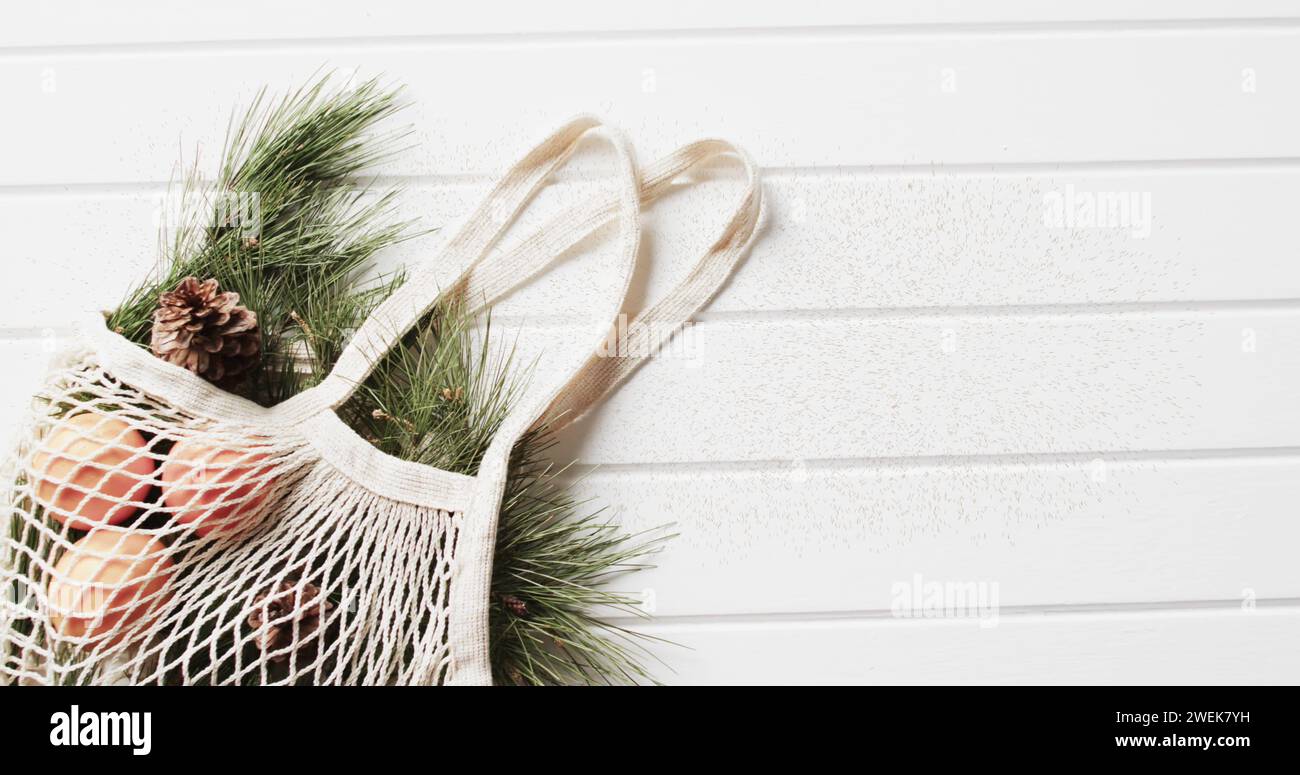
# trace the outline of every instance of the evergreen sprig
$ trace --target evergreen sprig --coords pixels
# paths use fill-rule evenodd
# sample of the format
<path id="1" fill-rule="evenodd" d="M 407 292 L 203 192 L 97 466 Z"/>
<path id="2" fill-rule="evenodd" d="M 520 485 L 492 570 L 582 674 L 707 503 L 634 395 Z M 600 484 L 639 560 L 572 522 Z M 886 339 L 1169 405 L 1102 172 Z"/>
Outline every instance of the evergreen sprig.
<path id="1" fill-rule="evenodd" d="M 661 528 L 629 535 L 607 519 L 603 511 L 575 498 L 566 482 L 566 469 L 553 467 L 548 454 L 556 439 L 544 426 L 527 434 L 514 448 L 497 534 L 496 558 L 492 583 L 491 655 L 496 682 L 529 685 L 656 682 L 644 665 L 650 655 L 643 642 L 648 636 L 611 625 L 597 612 L 605 611 L 643 617 L 639 598 L 611 591 L 604 585 L 616 576 L 648 567 L 649 558 L 669 536 Z"/>
<path id="2" fill-rule="evenodd" d="M 377 252 L 411 236 L 411 225 L 395 218 L 396 189 L 379 191 L 351 185 L 352 178 L 395 151 L 404 131 L 374 135 L 375 125 L 402 109 L 399 94 L 372 79 L 349 91 L 331 91 L 328 75 L 272 104 L 261 91 L 241 119 L 231 123 L 218 176 L 211 185 L 195 172 L 184 182 L 175 230 L 163 236 L 164 254 L 156 273 L 135 289 L 109 318 L 109 325 L 130 340 L 147 345 L 153 313 L 161 293 L 175 287 L 185 276 L 216 277 L 223 290 L 239 292 L 242 304 L 257 312 L 265 364 L 237 391 L 266 406 L 274 405 L 305 388 L 320 369 L 309 363 L 304 369 L 299 343 L 305 343 L 312 358 L 335 355 L 337 343 L 348 335 L 337 323 L 349 323 L 373 301 L 373 294 L 357 294 L 354 287 Z M 314 317 L 315 342 L 308 340 L 299 320 Z M 322 353 L 313 349 L 313 344 L 327 347 Z"/>
<path id="3" fill-rule="evenodd" d="M 261 231 L 250 240 L 244 224 L 207 196 L 197 175 L 186 183 L 181 228 L 165 239 L 162 266 L 109 316 L 109 325 L 131 341 L 147 347 L 157 298 L 187 276 L 214 277 L 258 314 L 262 337 L 263 364 L 238 392 L 269 407 L 318 382 L 334 364 L 350 336 L 373 309 L 405 280 L 401 274 L 362 282 L 377 252 L 413 235 L 411 225 L 394 218 L 395 189 L 378 192 L 352 184 L 365 169 L 394 152 L 401 132 L 374 136 L 375 125 L 401 109 L 397 93 L 371 80 L 348 92 L 330 91 L 323 77 L 272 105 L 261 92 L 243 117 L 231 124 L 215 189 L 218 197 L 254 197 Z M 563 476 L 546 459 L 554 438 L 543 428 L 529 433 L 513 451 L 494 557 L 490 628 L 494 678 L 499 683 L 649 682 L 639 635 L 604 623 L 601 611 L 639 612 L 632 597 L 602 588 L 615 575 L 640 569 L 662 538 L 649 534 L 627 535 L 569 492 Z M 436 307 L 375 369 L 339 414 L 383 452 L 452 471 L 473 474 L 494 434 L 523 387 L 528 369 L 513 363 L 513 354 L 490 349 L 489 336 L 456 300 Z"/>
<path id="4" fill-rule="evenodd" d="M 513 449 L 499 521 L 491 595 L 491 649 L 494 677 L 498 683 L 536 685 L 654 681 L 643 665 L 648 653 L 639 634 L 605 623 L 601 611 L 640 616 L 639 599 L 607 589 L 604 584 L 619 575 L 642 569 L 665 537 L 660 529 L 630 536 L 606 519 L 603 511 L 575 498 L 566 485 L 565 470 L 552 467 L 548 454 L 556 442 L 551 432 L 545 426 L 528 432 Z M 515 368 L 513 350 L 491 349 L 491 317 L 482 329 L 456 299 L 436 307 L 370 375 L 339 414 L 383 452 L 458 473 L 473 474 L 502 421 L 526 385 L 527 368 Z"/>

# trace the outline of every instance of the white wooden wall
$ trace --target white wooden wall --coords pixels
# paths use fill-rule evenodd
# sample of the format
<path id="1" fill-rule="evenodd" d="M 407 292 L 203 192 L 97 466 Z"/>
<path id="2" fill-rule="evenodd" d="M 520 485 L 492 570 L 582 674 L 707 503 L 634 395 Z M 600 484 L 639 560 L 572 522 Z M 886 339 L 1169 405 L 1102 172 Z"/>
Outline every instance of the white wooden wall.
<path id="1" fill-rule="evenodd" d="M 402 248 L 385 261 L 425 260 L 501 169 L 544 131 L 579 111 L 597 111 L 628 132 L 644 161 L 703 134 L 725 136 L 747 147 L 763 166 L 771 219 L 754 253 L 695 327 L 696 357 L 657 359 L 564 442 L 561 452 L 595 468 L 581 485 L 633 529 L 674 522 L 677 533 L 654 569 L 628 582 L 658 617 L 643 629 L 690 648 L 661 647 L 664 680 L 687 682 L 1300 682 L 1300 238 L 1300 3 L 1279 0 L 911 2 L 561 3 L 229 2 L 183 11 L 169 3 L 32 2 L 6 9 L 0 31 L 0 250 L 5 271 L 0 337 L 5 423 L 11 422 L 75 309 L 110 306 L 155 259 L 156 208 L 180 157 L 200 146 L 211 169 L 230 112 L 262 85 L 292 87 L 323 66 L 407 83 L 417 147 L 383 170 L 385 181 L 406 184 L 405 208 L 444 231 Z M 725 175 L 672 199 L 647 219 L 646 271 L 635 294 L 643 301 L 666 289 L 717 226 L 733 183 Z M 498 310 L 528 341 L 565 329 L 584 291 L 600 288 L 599 259 L 578 256 Z M 1152 228 L 1051 228 L 1044 215 L 1053 191 L 1149 195 Z M 997 619 L 899 617 L 898 592 L 919 580 L 996 590 Z M 558 203 L 601 178 L 574 174 L 550 196 Z"/>

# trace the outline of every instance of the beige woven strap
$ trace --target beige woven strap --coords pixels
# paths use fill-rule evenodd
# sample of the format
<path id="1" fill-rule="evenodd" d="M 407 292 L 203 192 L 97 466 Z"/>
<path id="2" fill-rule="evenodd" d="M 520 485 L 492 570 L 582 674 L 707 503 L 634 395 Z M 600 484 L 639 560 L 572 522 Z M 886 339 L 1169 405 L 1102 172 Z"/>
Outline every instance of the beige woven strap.
<path id="1" fill-rule="evenodd" d="M 526 155 L 500 182 L 433 263 L 420 269 L 370 316 L 354 338 L 311 402 L 332 409 L 341 404 L 403 336 L 446 292 L 462 292 L 471 307 L 486 306 L 543 270 L 559 256 L 612 220 L 617 220 L 621 237 L 616 258 L 617 292 L 594 308 L 596 324 L 586 347 L 560 369 L 565 379 L 531 394 L 508 413 L 483 457 L 472 495 L 461 522 L 450 602 L 452 612 L 447 637 L 453 664 L 449 680 L 453 683 L 487 683 L 491 680 L 488 628 L 492 559 L 498 518 L 512 450 L 521 436 L 542 420 L 558 426 L 572 421 L 625 379 L 652 352 L 649 333 L 675 330 L 684 324 L 716 293 L 753 240 L 763 205 L 756 167 L 746 155 L 724 141 L 708 140 L 687 145 L 650 167 L 639 179 L 629 149 L 619 136 L 602 128 L 594 118 L 582 117 L 566 124 Z M 623 309 L 639 248 L 639 204 L 656 201 L 683 174 L 711 158 L 724 155 L 738 156 L 746 169 L 746 187 L 732 218 L 685 279 L 660 301 L 635 317 L 627 347 L 611 356 L 600 350 Z M 603 133 L 616 149 L 620 176 L 617 195 L 592 198 L 552 219 L 510 251 L 489 252 L 556 168 L 569 158 L 583 138 L 594 131 Z M 449 263 L 469 266 L 450 289 L 438 289 L 439 269 Z"/>
<path id="2" fill-rule="evenodd" d="M 631 152 L 623 138 L 591 116 L 581 116 L 570 121 L 539 144 L 508 171 L 437 257 L 412 273 L 405 283 L 374 311 L 348 343 L 331 373 L 313 391 L 311 403 L 337 409 L 361 383 L 379 362 L 447 291 L 438 287 L 442 266 L 466 264 L 467 268 L 458 283 L 463 287 L 471 275 L 496 286 L 508 277 L 533 276 L 556 258 L 549 246 L 566 243 L 587 226 L 583 224 L 563 224 L 534 237 L 506 255 L 507 260 L 484 258 L 558 167 L 563 165 L 587 136 L 600 133 L 616 151 L 620 191 L 616 197 L 606 196 L 603 223 L 618 215 L 626 264 L 619 269 L 630 275 L 639 238 L 636 172 Z"/>
<path id="3" fill-rule="evenodd" d="M 540 420 L 548 423 L 552 429 L 559 429 L 578 419 L 623 381 L 645 361 L 653 356 L 668 334 L 677 332 L 718 292 L 752 244 L 762 218 L 763 201 L 757 167 L 746 153 L 723 140 L 704 140 L 685 146 L 646 169 L 641 189 L 643 202 L 652 203 L 671 188 L 673 181 L 693 168 L 713 158 L 726 155 L 736 156 L 744 166 L 746 184 L 734 213 L 717 238 L 685 277 L 657 303 L 638 314 L 626 328 L 626 340 L 615 354 L 599 352 L 592 355 Z"/>
<path id="4" fill-rule="evenodd" d="M 505 418 L 483 456 L 477 476 L 477 486 L 464 515 L 459 536 L 450 603 L 453 613 L 447 635 L 452 661 L 449 684 L 490 684 L 489 621 L 493 555 L 499 514 L 508 471 L 510 455 L 518 439 L 566 386 L 568 378 L 515 407 Z M 532 276 L 557 255 L 553 247 L 573 243 L 589 232 L 590 221 L 584 220 L 556 224 L 527 240 L 522 247 L 472 266 L 460 281 L 463 291 L 474 295 L 476 286 L 497 287 L 509 284 L 512 277 Z M 614 204 L 623 237 L 616 262 L 619 290 L 607 306 L 602 305 L 588 345 L 576 354 L 582 356 L 593 351 L 624 304 L 639 246 L 638 189 L 635 171 L 625 147 L 617 144 L 624 176 Z M 560 372 L 570 376 L 579 369 L 583 360 L 576 358 Z"/>
<path id="5" fill-rule="evenodd" d="M 752 243 L 761 218 L 762 198 L 757 167 L 746 153 L 724 140 L 708 139 L 685 145 L 644 170 L 640 187 L 641 204 L 652 204 L 672 188 L 673 183 L 691 170 L 718 157 L 733 156 L 743 164 L 746 183 L 733 214 L 719 236 L 682 281 L 653 306 L 641 312 L 626 328 L 616 353 L 594 352 L 556 397 L 551 406 L 537 418 L 557 430 L 576 420 L 630 375 L 715 295 Z M 488 307 L 546 267 L 527 258 L 541 248 L 552 256 L 562 255 L 613 218 L 617 211 L 607 197 L 596 197 L 563 211 L 502 259 L 492 271 L 469 271 L 464 282 L 468 297 L 478 306 Z"/>
<path id="6" fill-rule="evenodd" d="M 531 151 L 507 173 L 436 259 L 419 271 L 375 311 L 349 343 L 329 377 L 317 389 L 329 406 L 338 407 L 446 290 L 437 287 L 440 268 L 449 264 L 468 266 L 452 290 L 463 292 L 472 310 L 490 306 L 546 269 L 552 262 L 620 214 L 629 212 L 625 198 L 600 195 L 562 211 L 509 251 L 488 253 L 557 168 L 567 161 L 585 136 L 602 129 L 617 150 L 622 175 L 636 175 L 630 152 L 621 138 L 603 128 L 595 117 L 581 116 L 564 125 Z M 574 421 L 618 385 L 715 295 L 751 244 L 761 217 L 762 200 L 757 168 L 749 156 L 725 140 L 709 139 L 687 144 L 647 168 L 639 181 L 638 200 L 650 205 L 670 189 L 677 179 L 701 164 L 722 156 L 735 156 L 745 168 L 745 186 L 731 220 L 685 278 L 659 302 L 639 314 L 625 329 L 627 337 L 615 353 L 593 352 L 530 422 L 546 421 L 557 429 Z M 633 216 L 623 218 L 624 257 L 620 267 L 629 283 L 639 237 Z M 615 319 L 627 293 L 626 282 L 620 286 Z"/>

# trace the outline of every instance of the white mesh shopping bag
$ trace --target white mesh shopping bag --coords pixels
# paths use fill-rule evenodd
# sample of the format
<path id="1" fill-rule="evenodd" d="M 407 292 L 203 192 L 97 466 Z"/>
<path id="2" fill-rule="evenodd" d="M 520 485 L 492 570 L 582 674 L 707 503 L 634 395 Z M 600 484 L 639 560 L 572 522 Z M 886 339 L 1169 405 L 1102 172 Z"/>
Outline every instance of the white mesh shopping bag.
<path id="1" fill-rule="evenodd" d="M 511 449 L 537 422 L 568 423 L 621 382 L 654 347 L 634 339 L 681 326 L 713 296 L 753 240 L 762 209 L 756 169 L 745 155 L 723 141 L 699 141 L 638 172 L 624 140 L 589 117 L 579 117 L 552 134 L 509 171 L 428 267 L 421 267 L 371 315 L 322 383 L 270 409 L 235 396 L 117 336 L 100 319 L 85 327 L 42 388 L 4 478 L 7 519 L 0 568 L 0 683 L 490 684 L 488 645 L 489 591 L 496 526 Z M 335 412 L 403 336 L 439 301 L 454 293 L 475 309 L 485 308 L 611 221 L 618 226 L 617 294 L 592 311 L 596 325 L 555 386 L 531 392 L 508 414 L 473 477 L 383 455 L 341 421 Z M 661 197 L 685 172 L 716 156 L 734 156 L 745 166 L 746 184 L 734 215 L 685 280 L 626 327 L 628 346 L 608 355 L 599 348 L 623 306 L 638 250 L 640 206 Z M 588 135 L 603 137 L 616 151 L 618 191 L 576 204 L 506 251 L 496 244 L 551 175 Z M 457 280 L 440 289 L 435 266 L 468 266 Z"/>

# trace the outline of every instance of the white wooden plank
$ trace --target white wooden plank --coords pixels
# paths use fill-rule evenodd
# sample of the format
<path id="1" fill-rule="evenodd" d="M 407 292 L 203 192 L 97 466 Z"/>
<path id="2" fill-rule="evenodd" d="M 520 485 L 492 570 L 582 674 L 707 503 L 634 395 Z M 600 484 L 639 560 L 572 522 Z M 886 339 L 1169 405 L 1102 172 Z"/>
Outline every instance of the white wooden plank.
<path id="1" fill-rule="evenodd" d="M 351 44 L 320 51 L 171 52 L 164 55 L 27 54 L 0 59 L 0 87 L 8 97 L 9 139 L 0 149 L 0 185 L 160 180 L 170 171 L 158 162 L 178 146 L 201 142 L 214 157 L 230 111 L 264 84 L 295 86 L 325 64 L 407 81 L 419 150 L 388 169 L 404 174 L 475 173 L 499 171 L 529 142 L 573 113 L 598 110 L 630 133 L 645 159 L 702 135 L 724 135 L 746 146 L 764 166 L 989 163 L 1300 156 L 1300 81 L 1290 77 L 1300 59 L 1300 31 L 1286 26 L 1266 29 L 1153 31 L 1116 35 L 1099 32 L 1001 32 L 936 36 L 794 35 L 738 41 L 701 40 L 533 43 L 510 41 L 461 46 L 449 43 Z"/>
<path id="2" fill-rule="evenodd" d="M 597 464 L 805 460 L 1027 454 L 1056 454 L 1295 446 L 1300 434 L 1300 410 L 1293 399 L 1300 384 L 1300 364 L 1290 355 L 1300 350 L 1300 312 L 1283 309 L 1263 312 L 1220 311 L 1151 313 L 717 321 L 696 324 L 687 343 L 648 363 L 604 405 L 566 432 L 557 456 Z M 519 347 L 517 363 L 527 365 L 542 347 L 551 349 L 535 370 L 533 384 L 538 390 L 556 379 L 561 360 L 591 340 L 568 326 L 514 330 L 497 323 L 497 335 Z"/>
<path id="3" fill-rule="evenodd" d="M 798 320 L 720 319 L 695 325 L 689 339 L 650 362 L 588 418 L 574 425 L 561 454 L 594 463 L 658 463 L 1054 453 L 1294 446 L 1300 437 L 1300 407 L 1294 399 L 1300 384 L 1300 314 L 1290 304 L 1279 309 L 999 315 L 946 313 L 920 317 L 823 316 Z M 519 339 L 526 353 L 549 339 L 539 333 Z"/>
<path id="4" fill-rule="evenodd" d="M 21 268 L 22 283 L 11 283 L 6 302 L 8 310 L 0 314 L 0 328 L 67 328 L 83 311 L 115 308 L 135 285 L 143 281 L 159 258 L 159 206 L 152 195 L 108 194 L 93 196 L 59 195 L 0 195 L 0 233 L 5 235 L 6 245 L 0 249 L 0 258 L 6 266 Z"/>
<path id="5" fill-rule="evenodd" d="M 765 182 L 771 217 L 762 238 L 710 311 L 729 312 L 1153 302 L 1300 298 L 1300 271 L 1289 242 L 1276 237 L 1300 191 L 1300 170 L 1289 165 L 1275 168 L 1171 170 L 1158 168 L 1127 172 L 829 175 L 773 174 Z M 0 310 L 0 327 L 64 326 L 72 309 L 113 307 L 155 262 L 162 189 L 33 194 L 21 189 L 0 196 L 0 233 L 5 233 L 4 259 L 36 267 L 25 279 L 24 291 Z M 683 275 L 720 224 L 736 184 L 722 179 L 675 193 L 646 216 L 645 272 L 638 293 L 656 299 Z M 442 231 L 402 245 L 380 258 L 384 270 L 432 259 L 440 245 L 486 191 L 487 182 L 420 180 L 402 197 L 401 214 Z M 1047 226 L 1048 202 L 1066 191 L 1077 197 L 1111 193 L 1150 198 L 1149 236 L 1138 219 L 1114 228 L 1056 228 Z M 501 315 L 535 314 L 556 308 L 573 287 L 588 287 L 605 267 L 596 260 L 561 261 L 552 278 L 526 287 L 499 306 Z M 537 210 L 544 216 L 593 186 L 564 182 Z"/>
<path id="6" fill-rule="evenodd" d="M 982 628 L 973 620 L 879 620 L 650 625 L 644 629 L 688 648 L 654 647 L 668 665 L 656 677 L 673 684 L 1292 684 L 1300 683 L 1300 663 L 1292 646 L 1300 636 L 1300 609 L 1260 607 L 1253 611 L 1228 610 L 1003 616 L 995 627 Z"/>
<path id="7" fill-rule="evenodd" d="M 597 470 L 579 483 L 577 492 L 606 507 L 631 532 L 669 524 L 678 535 L 656 557 L 657 568 L 616 583 L 618 589 L 643 594 L 660 616 L 889 611 L 899 582 L 909 583 L 918 574 L 928 581 L 993 584 L 1003 606 L 1110 605 L 1157 601 L 1270 599 L 1300 596 L 1289 554 L 1300 534 L 1292 506 L 1300 493 L 1300 460 L 1296 456 L 1246 456 L 1161 459 L 1083 458 L 1062 462 L 1039 461 L 856 465 L 795 461 L 781 466 Z M 56 340 L 0 341 L 11 376 L 5 381 L 0 429 L 7 441 Z"/>
<path id="8" fill-rule="evenodd" d="M 631 533 L 664 527 L 676 535 L 655 555 L 655 568 L 614 582 L 618 590 L 644 596 L 647 606 L 660 616 L 750 615 L 890 611 L 897 602 L 897 584 L 911 586 L 918 573 L 925 582 L 995 585 L 1000 606 L 1113 605 L 1151 602 L 1300 598 L 1300 581 L 1291 558 L 1300 536 L 1294 504 L 1300 500 L 1300 456 L 1247 456 L 1004 462 L 909 465 L 840 465 L 794 462 L 783 465 L 599 469 L 578 480 L 575 491 L 616 518 Z"/>
<path id="9" fill-rule="evenodd" d="M 0 381 L 0 455 L 7 455 L 16 439 L 20 424 L 31 401 L 43 378 L 53 353 L 66 344 L 57 333 L 51 331 L 20 339 L 0 338 L 0 356 L 5 364 L 5 378 Z"/>
<path id="10" fill-rule="evenodd" d="M 1162 601 L 1300 597 L 1289 554 L 1300 535 L 1292 506 L 1300 495 L 1300 460 L 1294 455 L 1128 459 L 1112 456 L 1051 461 L 848 464 L 796 461 L 779 465 L 596 470 L 579 483 L 577 492 L 606 507 L 630 531 L 670 524 L 677 536 L 656 558 L 658 568 L 615 584 L 621 590 L 652 593 L 655 609 L 662 616 L 888 610 L 894 599 L 894 584 L 920 574 L 930 580 L 997 584 L 1002 605 L 1101 605 Z M 7 442 L 58 338 L 0 341 L 9 375 L 4 384 L 0 431 Z"/>
<path id="11" fill-rule="evenodd" d="M 652 6 L 630 6 L 590 0 L 573 0 L 543 6 L 521 0 L 462 6 L 450 14 L 435 5 L 414 5 L 393 0 L 370 0 L 362 9 L 351 3 L 296 0 L 271 4 L 232 0 L 215 9 L 197 7 L 179 15 L 163 0 L 134 0 L 126 11 L 89 0 L 22 6 L 0 31 L 0 46 L 78 45 L 215 41 L 270 41 L 332 38 L 542 34 L 613 31 L 659 32 L 688 30 L 880 25 L 1277 18 L 1295 16 L 1296 6 L 1283 0 L 1254 0 L 1250 2 L 1159 0 L 1138 5 L 1117 0 L 1099 0 L 1086 4 L 1046 4 L 1023 0 L 960 2 L 953 0 L 923 0 L 907 3 L 871 4 L 841 0 L 798 6 L 773 0 L 696 3 L 683 0 L 663 0 Z"/>

